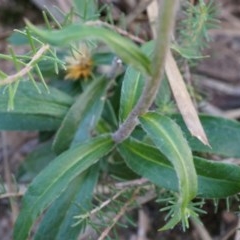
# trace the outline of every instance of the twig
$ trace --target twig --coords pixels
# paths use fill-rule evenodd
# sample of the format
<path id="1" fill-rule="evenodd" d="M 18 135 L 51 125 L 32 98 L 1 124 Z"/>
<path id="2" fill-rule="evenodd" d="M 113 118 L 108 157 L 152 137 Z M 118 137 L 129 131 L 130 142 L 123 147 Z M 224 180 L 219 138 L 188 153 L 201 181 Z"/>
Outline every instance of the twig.
<path id="1" fill-rule="evenodd" d="M 102 209 L 108 205 L 113 201 L 118 198 L 121 194 L 127 190 L 132 187 L 139 186 L 140 186 L 150 181 L 146 180 L 148 179 L 141 178 L 143 179 L 139 179 L 122 183 L 118 183 L 114 184 L 114 188 L 118 189 L 122 189 L 112 197 L 105 201 L 99 206 L 93 209 L 93 210 L 86 214 L 82 214 L 78 216 L 76 216 L 73 218 L 80 219 L 87 217 L 90 217 L 101 210 Z M 110 192 L 110 189 L 106 185 L 108 192 Z M 104 188 L 106 187 L 104 186 L 103 186 Z M 106 191 L 105 189 L 104 191 Z M 151 196 L 152 198 L 152 195 Z"/>
<path id="2" fill-rule="evenodd" d="M 13 184 L 10 168 L 9 164 L 9 160 L 7 150 L 7 138 L 5 132 L 3 132 L 1 133 L 2 141 L 3 157 L 4 169 L 5 179 L 7 186 L 9 190 L 9 191 L 14 192 L 15 190 L 15 188 Z M 12 223 L 14 223 L 18 215 L 19 211 L 19 209 L 15 198 L 14 197 L 10 197 L 10 203 L 12 211 Z"/>
<path id="3" fill-rule="evenodd" d="M 152 74 L 151 78 L 148 78 L 146 83 L 142 94 L 139 100 L 134 108 L 130 113 L 125 121 L 113 135 L 114 142 L 119 143 L 126 139 L 131 133 L 134 129 L 138 122 L 138 116 L 145 113 L 149 108 L 153 102 L 161 82 L 161 77 L 164 70 L 166 56 L 169 49 L 169 44 L 175 19 L 175 15 L 178 4 L 178 1 L 172 0 L 162 0 L 159 9 L 159 15 L 157 31 L 157 35 L 152 64 Z"/>
<path id="4" fill-rule="evenodd" d="M 206 101 L 204 101 L 200 103 L 199 108 L 201 111 L 202 112 L 210 114 L 208 113 L 212 114 L 211 115 L 224 117 L 224 112 L 222 110 Z"/>
<path id="5" fill-rule="evenodd" d="M 29 63 L 28 62 L 24 68 L 15 74 L 9 76 L 1 81 L 0 82 L 0 86 L 10 84 L 16 81 L 21 77 L 22 77 L 30 72 L 33 67 L 33 65 L 37 60 L 38 62 L 39 58 L 51 47 L 48 45 L 43 45 L 36 53 L 32 58 L 32 59 Z"/>
<path id="6" fill-rule="evenodd" d="M 91 217 L 102 209 L 108 205 L 113 201 L 119 197 L 123 192 L 127 190 L 128 189 L 124 189 L 122 190 L 117 193 L 112 197 L 105 201 L 101 203 L 101 205 L 95 208 L 88 213 L 79 215 L 74 217 L 75 219 L 79 219 L 82 220 L 83 218 L 87 218 Z M 77 226 L 77 223 L 76 224 Z"/>
<path id="7" fill-rule="evenodd" d="M 212 239 L 207 230 L 203 224 L 200 224 L 193 219 L 191 219 L 191 221 L 194 227 L 199 235 L 199 237 L 203 240 L 212 240 Z"/>
<path id="8" fill-rule="evenodd" d="M 112 25 L 105 22 L 99 21 L 101 20 L 97 20 L 95 21 L 90 21 L 86 22 L 86 25 L 92 25 L 103 26 L 111 29 L 117 32 L 122 35 L 127 37 L 137 43 L 141 43 L 141 44 L 145 42 L 144 40 L 134 35 L 133 35 L 126 31 L 122 29 Z"/>
<path id="9" fill-rule="evenodd" d="M 122 190 L 120 189 L 135 187 L 140 186 L 144 184 L 149 183 L 151 184 L 150 186 L 148 185 L 143 187 L 146 188 L 148 186 L 150 187 L 148 188 L 152 188 L 152 184 L 146 179 L 144 178 L 140 178 L 142 179 L 131 180 L 133 181 L 119 182 L 108 185 L 100 184 L 94 189 L 94 193 L 97 194 L 107 194 L 111 193 L 112 188 L 113 189 L 117 189 Z"/>
<path id="10" fill-rule="evenodd" d="M 240 231 L 235 227 L 231 228 L 221 239 L 222 240 L 227 240 L 231 239 L 231 238 L 234 234 L 235 233 L 238 231 Z M 236 239 L 239 240 L 239 238 Z"/>
<path id="11" fill-rule="evenodd" d="M 239 232 L 240 226 L 240 219 L 238 219 L 238 223 L 236 227 L 236 233 L 234 239 L 235 240 L 239 240 L 240 238 L 240 230 Z"/>
<path id="12" fill-rule="evenodd" d="M 125 24 L 128 25 L 141 13 L 146 9 L 146 7 L 154 0 L 144 0 L 142 1 L 141 1 L 131 13 L 127 16 L 125 20 Z"/>
<path id="13" fill-rule="evenodd" d="M 213 38 L 214 38 L 220 35 L 220 36 L 225 35 L 227 35 L 227 37 L 234 38 L 240 37 L 240 34 L 239 29 L 224 29 L 220 28 L 222 29 L 213 29 L 209 30 L 209 35 Z"/>
<path id="14" fill-rule="evenodd" d="M 5 192 L 1 194 L 0 195 L 0 199 L 12 197 L 20 197 L 24 195 L 27 189 L 27 186 L 23 184 L 18 184 L 16 188 L 17 188 L 18 191 L 17 192 L 15 188 L 12 192 L 9 188 L 9 186 L 6 181 L 4 184 L 3 182 L 3 190 L 4 188 L 6 192 Z"/>
<path id="15" fill-rule="evenodd" d="M 146 192 L 144 196 L 137 196 L 135 200 L 137 204 L 136 204 L 137 206 L 142 205 L 152 200 L 157 196 L 155 191 L 151 190 L 147 192 Z M 96 236 L 96 237 L 91 237 L 94 239 L 98 238 L 97 237 L 98 236 L 94 235 L 95 233 L 94 229 L 89 226 L 88 225 L 86 230 L 79 240 L 88 239 L 89 239 L 90 234 L 92 236 L 92 235 Z M 128 211 L 131 211 L 137 207 L 135 206 L 128 208 Z M 110 218 L 109 218 L 105 221 L 109 222 L 110 220 Z M 115 216 L 116 216 L 116 214 L 112 215 Z M 108 216 L 110 214 L 109 212 Z"/>
<path id="16" fill-rule="evenodd" d="M 0 194 L 0 199 L 16 197 L 20 197 L 24 195 L 26 193 L 24 192 L 10 192 L 8 193 Z"/>
<path id="17" fill-rule="evenodd" d="M 98 239 L 98 240 L 102 240 L 106 237 L 107 237 L 112 228 L 115 226 L 118 221 L 124 214 L 128 209 L 129 205 L 130 205 L 135 201 L 137 194 L 139 190 L 140 189 L 136 189 L 133 194 L 131 198 L 126 202 L 120 210 L 118 214 L 113 218 L 111 225 L 110 225 L 103 231 L 101 235 Z"/>
<path id="18" fill-rule="evenodd" d="M 143 209 L 139 209 L 138 214 L 138 227 L 137 236 L 137 240 L 146 240 L 147 238 L 147 233 L 150 227 L 150 221 L 148 216 L 144 211 Z"/>
<path id="19" fill-rule="evenodd" d="M 231 238 L 234 234 L 234 233 L 239 231 L 237 227 L 235 227 L 237 226 L 233 227 L 228 231 L 226 233 L 220 240 L 228 240 L 233 238 Z M 238 240 L 239 240 L 239 238 L 235 239 Z"/>
<path id="20" fill-rule="evenodd" d="M 115 184 L 115 187 L 119 189 L 129 187 L 140 186 L 146 183 L 149 183 L 149 180 L 144 178 L 140 178 L 142 179 L 131 180 L 133 181 L 120 182 Z"/>
<path id="21" fill-rule="evenodd" d="M 203 87 L 209 88 L 225 94 L 232 96 L 236 96 L 236 97 L 240 96 L 240 85 L 235 85 L 235 86 L 225 83 L 222 82 L 216 79 L 204 76 L 200 77 L 199 75 L 194 75 L 195 78 L 197 83 L 198 84 Z"/>
<path id="22" fill-rule="evenodd" d="M 239 109 L 235 109 L 224 111 L 223 113 L 224 117 L 226 117 L 232 119 L 236 119 L 240 118 L 240 109 L 238 108 Z"/>

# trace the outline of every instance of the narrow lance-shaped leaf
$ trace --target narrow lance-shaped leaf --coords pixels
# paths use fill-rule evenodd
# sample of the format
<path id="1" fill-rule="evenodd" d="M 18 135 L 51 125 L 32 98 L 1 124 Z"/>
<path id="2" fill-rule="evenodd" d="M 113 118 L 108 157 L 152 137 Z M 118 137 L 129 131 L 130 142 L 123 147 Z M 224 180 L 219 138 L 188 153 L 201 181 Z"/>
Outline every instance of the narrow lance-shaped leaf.
<path id="1" fill-rule="evenodd" d="M 33 224 L 39 214 L 57 198 L 61 193 L 75 177 L 95 163 L 103 156 L 109 152 L 115 145 L 110 135 L 104 135 L 93 139 L 83 144 L 78 145 L 65 152 L 59 156 L 47 166 L 47 168 L 38 175 L 30 185 L 22 201 L 22 208 L 15 225 L 14 232 L 14 240 L 26 240 Z"/>
<path id="2" fill-rule="evenodd" d="M 1 118 L 0 125 L 0 129 L 3 130 L 7 130 L 11 131 L 15 130 L 24 131 L 24 130 L 33 131 L 37 130 L 42 131 L 50 131 L 58 129 L 61 123 L 62 119 L 61 119 L 54 117 L 45 115 L 29 114 L 24 114 L 11 112 L 7 112 L 1 113 L 0 111 L 0 120 Z"/>
<path id="3" fill-rule="evenodd" d="M 194 165 L 191 151 L 185 139 L 182 134 L 181 130 L 176 123 L 169 118 L 153 112 L 150 112 L 140 117 L 140 121 L 144 130 L 146 131 L 157 147 L 167 158 L 173 165 L 177 175 L 179 184 L 179 188 L 180 198 L 179 202 L 181 209 L 179 209 L 180 212 L 176 214 L 164 228 L 165 229 L 173 227 L 179 220 L 185 216 L 185 212 L 191 200 L 196 196 L 197 190 L 197 177 Z"/>
<path id="4" fill-rule="evenodd" d="M 44 41 L 54 45 L 63 45 L 69 43 L 70 41 L 74 41 L 83 39 L 88 38 L 92 38 L 103 41 L 110 47 L 111 47 L 116 54 L 124 61 L 129 64 L 137 68 L 144 73 L 151 74 L 150 60 L 146 55 L 142 53 L 140 49 L 134 43 L 118 34 L 108 29 L 88 25 L 78 24 L 73 24 L 63 28 L 61 30 L 57 30 L 51 31 L 39 29 L 29 22 L 27 22 L 27 25 L 32 32 L 42 38 Z"/>
<path id="5" fill-rule="evenodd" d="M 99 169 L 98 165 L 95 165 L 78 176 L 71 182 L 69 187 L 60 195 L 48 210 L 40 224 L 39 228 L 34 239 L 37 240 L 49 240 L 53 239 L 58 240 L 64 240 L 69 239 L 73 240 L 78 238 L 79 232 L 84 230 L 85 223 L 83 222 L 77 226 L 73 227 L 75 222 L 74 216 L 86 213 L 89 209 L 91 205 L 91 201 L 94 188 L 96 184 L 99 173 Z"/>
<path id="6" fill-rule="evenodd" d="M 90 84 L 86 89 L 78 98 L 72 106 L 65 117 L 56 135 L 54 140 L 53 147 L 54 151 L 59 154 L 68 148 L 69 146 L 82 141 L 88 139 L 91 133 L 98 121 L 101 115 L 106 97 L 106 90 L 108 85 L 108 81 L 104 78 L 100 78 L 102 79 L 97 79 Z"/>
<path id="7" fill-rule="evenodd" d="M 125 73 L 121 91 L 120 109 L 119 116 L 121 122 L 123 122 L 127 117 L 136 104 L 138 100 L 141 95 L 144 85 L 145 81 L 144 76 L 138 71 L 131 67 L 128 67 Z"/>
<path id="8" fill-rule="evenodd" d="M 171 164 L 168 160 L 156 147 L 148 145 L 134 139 L 130 139 L 122 143 L 118 148 L 129 168 L 141 176 L 148 179 L 158 186 L 174 191 L 178 191 L 178 184 L 176 172 Z M 196 169 L 198 180 L 198 189 L 197 196 L 204 198 L 225 198 L 238 193 L 240 190 L 240 167 L 233 164 L 222 163 L 215 161 L 208 160 L 194 156 L 194 164 Z"/>
<path id="9" fill-rule="evenodd" d="M 126 71 L 124 77 L 121 90 L 120 108 L 119 113 L 119 117 L 121 122 L 123 122 L 134 107 L 139 99 L 142 93 L 146 80 L 146 75 L 143 74 L 139 71 L 135 69 L 131 66 L 129 66 Z M 141 47 L 141 49 L 149 58 L 152 53 L 154 45 L 152 41 L 145 44 Z"/>

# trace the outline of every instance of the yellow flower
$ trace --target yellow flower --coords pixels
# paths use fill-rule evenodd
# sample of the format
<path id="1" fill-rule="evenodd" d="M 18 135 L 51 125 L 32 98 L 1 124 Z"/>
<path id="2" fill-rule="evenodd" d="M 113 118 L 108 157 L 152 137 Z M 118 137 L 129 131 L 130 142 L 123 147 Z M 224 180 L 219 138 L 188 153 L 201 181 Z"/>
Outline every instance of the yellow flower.
<path id="1" fill-rule="evenodd" d="M 85 46 L 87 45 L 81 45 L 79 48 L 79 50 L 73 50 L 72 56 L 69 56 L 65 58 L 65 60 L 67 64 L 66 68 L 66 72 L 65 79 L 76 80 L 80 79 L 81 78 L 85 78 L 85 79 L 91 75 L 92 73 L 93 62 L 91 56 L 89 49 Z"/>

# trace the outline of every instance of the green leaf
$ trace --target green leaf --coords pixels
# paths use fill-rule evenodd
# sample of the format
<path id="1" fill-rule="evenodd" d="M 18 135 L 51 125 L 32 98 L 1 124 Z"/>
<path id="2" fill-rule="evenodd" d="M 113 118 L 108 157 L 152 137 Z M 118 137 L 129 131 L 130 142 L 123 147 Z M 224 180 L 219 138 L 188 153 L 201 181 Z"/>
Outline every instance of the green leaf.
<path id="1" fill-rule="evenodd" d="M 53 147 L 54 151 L 59 154 L 68 148 L 72 144 L 73 145 L 79 142 L 81 142 L 87 139 L 91 136 L 92 132 L 96 125 L 101 115 L 106 97 L 106 90 L 108 85 L 108 81 L 104 78 L 100 78 L 93 81 L 79 97 L 76 101 L 72 106 L 65 117 L 56 135 L 54 140 Z"/>
<path id="2" fill-rule="evenodd" d="M 150 112 L 140 117 L 140 121 L 143 128 L 159 149 L 167 158 L 172 164 L 176 172 L 178 178 L 179 188 L 179 192 L 180 196 L 178 205 L 180 206 L 180 210 L 176 209 L 177 210 L 173 216 L 173 217 L 162 229 L 166 230 L 166 229 L 174 227 L 175 223 L 182 219 L 186 219 L 186 215 L 188 211 L 188 207 L 192 199 L 196 196 L 197 190 L 197 177 L 194 165 L 193 160 L 192 154 L 187 142 L 183 136 L 181 130 L 176 123 L 169 118 L 153 112 Z M 179 212 L 181 213 L 179 216 Z"/>
<path id="3" fill-rule="evenodd" d="M 24 82 L 20 81 L 17 91 L 15 95 L 14 110 L 8 110 L 8 104 L 9 96 L 6 90 L 2 88 L 0 91 L 0 112 L 10 112 L 17 113 L 47 115 L 55 117 L 62 118 L 66 113 L 73 102 L 73 98 L 70 96 L 52 87 L 49 87 L 49 93 L 45 87 L 42 83 L 36 83 L 37 89 L 30 81 Z"/>
<path id="4" fill-rule="evenodd" d="M 84 144 L 80 144 L 74 147 L 60 155 L 53 161 L 33 180 L 24 196 L 22 203 L 22 208 L 15 225 L 14 232 L 14 240 L 26 240 L 34 222 L 43 211 L 47 207 L 67 188 L 69 184 L 74 178 L 87 169 L 110 151 L 115 145 L 110 135 L 105 135 L 92 139 Z"/>
<path id="5" fill-rule="evenodd" d="M 153 112 L 150 112 L 140 117 L 140 121 L 144 130 L 146 131 L 149 136 L 153 141 L 158 149 L 162 152 L 173 165 L 178 177 L 179 185 L 179 191 L 184 199 L 185 203 L 189 202 L 193 198 L 195 197 L 197 190 L 197 178 L 195 168 L 193 162 L 192 154 L 187 142 L 183 136 L 181 130 L 176 123 L 169 118 Z"/>
<path id="6" fill-rule="evenodd" d="M 112 105 L 112 103 L 114 100 L 107 99 L 107 102 L 106 100 L 102 115 L 102 121 L 104 121 L 106 126 L 108 125 L 110 130 L 112 131 L 116 130 L 118 126 L 118 122 L 114 108 Z M 119 101 L 119 99 L 116 99 L 116 101 Z"/>
<path id="7" fill-rule="evenodd" d="M 225 198 L 235 194 L 239 193 L 240 189 L 240 167 L 236 165 L 232 164 L 224 163 L 213 161 L 202 159 L 204 158 L 195 157 L 194 160 L 196 169 L 199 179 L 199 185 L 198 194 L 200 197 L 215 198 Z"/>
<path id="8" fill-rule="evenodd" d="M 173 106 L 171 106 L 172 104 L 172 96 L 170 87 L 168 81 L 166 77 L 165 76 L 162 80 L 160 87 L 154 102 L 160 111 L 161 110 L 163 112 L 169 110 L 169 111 L 172 110 Z"/>
<path id="9" fill-rule="evenodd" d="M 118 146 L 120 153 L 130 168 L 131 169 L 143 177 L 147 178 L 157 185 L 174 191 L 178 191 L 178 182 L 176 174 L 171 164 L 167 159 L 158 149 L 154 147 L 140 142 L 140 141 L 133 139 L 129 140 L 126 140 Z"/>
<path id="10" fill-rule="evenodd" d="M 15 95 L 14 108 L 13 110 L 8 110 L 9 94 L 3 89 L 0 90 L 0 115 L 1 119 L 0 124 L 0 129 L 5 130 L 54 130 L 59 127 L 61 121 L 66 114 L 73 102 L 73 98 L 70 96 L 54 88 L 50 87 L 48 93 L 42 83 L 36 83 L 38 90 L 36 88 L 31 82 L 24 82 L 20 81 L 17 91 Z"/>
<path id="11" fill-rule="evenodd" d="M 132 180 L 138 178 L 138 175 L 128 167 L 126 163 L 122 157 L 118 152 L 115 152 L 113 156 L 112 154 L 112 158 L 113 160 L 109 162 L 107 166 L 107 170 L 109 174 L 114 176 L 115 178 L 125 180 Z"/>
<path id="12" fill-rule="evenodd" d="M 211 148 L 204 145 L 197 139 L 191 136 L 184 123 L 180 115 L 174 115 L 173 117 L 181 127 L 186 134 L 186 137 L 192 150 L 199 152 L 211 153 L 229 157 L 240 157 L 240 149 L 239 145 L 240 139 L 240 124 L 238 121 L 212 116 L 208 116 L 200 115 L 200 119 L 209 141 Z"/>
<path id="13" fill-rule="evenodd" d="M 120 105 L 119 118 L 121 122 L 123 122 L 134 107 L 138 101 L 142 93 L 145 84 L 146 78 L 146 76 L 144 75 L 139 71 L 130 66 L 129 65 L 125 73 L 122 85 L 121 94 Z M 141 49 L 147 56 L 151 56 L 154 46 L 153 41 L 152 41 L 143 45 Z"/>
<path id="14" fill-rule="evenodd" d="M 48 210 L 43 219 L 38 230 L 34 239 L 37 240 L 64 240 L 69 239 L 73 240 L 78 238 L 79 232 L 84 231 L 84 222 L 75 227 L 71 226 L 75 223 L 74 216 L 86 213 L 90 209 L 92 196 L 94 188 L 96 184 L 98 177 L 99 170 L 98 166 L 92 166 L 91 168 L 78 176 L 71 182 L 69 187 L 60 195 Z"/>
<path id="15" fill-rule="evenodd" d="M 124 141 L 118 148 L 120 153 L 123 157 L 130 169 L 131 169 L 138 174 L 148 179 L 158 186 L 174 191 L 178 191 L 178 185 L 176 172 L 171 164 L 163 154 L 155 147 L 148 145 L 136 140 L 133 139 Z M 194 163 L 198 178 L 198 189 L 197 196 L 204 198 L 224 198 L 236 194 L 240 191 L 240 167 L 236 165 L 203 159 L 204 158 L 194 157 Z"/>
<path id="16" fill-rule="evenodd" d="M 120 108 L 119 117 L 121 122 L 123 122 L 134 107 L 138 101 L 144 87 L 145 81 L 145 76 L 144 76 L 138 71 L 131 67 L 128 67 L 125 73 L 124 79 L 123 81 L 121 93 Z"/>
<path id="17" fill-rule="evenodd" d="M 151 74 L 151 66 L 149 58 L 144 54 L 141 51 L 134 43 L 118 34 L 108 29 L 88 25 L 74 24 L 70 25 L 59 30 L 52 31 L 44 30 L 38 28 L 33 25 L 29 22 L 27 22 L 28 28 L 32 31 L 37 35 L 44 41 L 54 45 L 62 45 L 67 44 L 71 41 L 81 40 L 86 38 L 90 39 L 92 38 L 103 41 L 111 48 L 113 49 L 120 58 L 127 63 L 135 67 L 144 73 Z"/>
<path id="18" fill-rule="evenodd" d="M 34 131 L 32 130 L 47 131 L 56 130 L 60 126 L 62 119 L 45 115 L 31 114 L 25 114 L 27 113 L 22 114 L 18 113 L 14 113 L 14 111 L 10 111 L 12 112 L 0 112 L 0 130 L 10 130 L 8 131 L 16 130 L 25 131 L 23 130 Z"/>

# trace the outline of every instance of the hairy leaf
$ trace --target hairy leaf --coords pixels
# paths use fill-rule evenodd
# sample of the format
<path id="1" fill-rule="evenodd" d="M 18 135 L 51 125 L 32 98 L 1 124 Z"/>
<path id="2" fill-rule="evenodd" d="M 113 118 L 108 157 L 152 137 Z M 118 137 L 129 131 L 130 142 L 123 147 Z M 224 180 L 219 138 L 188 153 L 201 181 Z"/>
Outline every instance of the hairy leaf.
<path id="1" fill-rule="evenodd" d="M 120 106 L 119 117 L 120 121 L 123 122 L 134 107 L 139 99 L 142 93 L 142 91 L 144 87 L 146 79 L 145 80 L 146 76 L 132 67 L 133 66 L 129 66 L 126 71 L 124 77 L 122 85 L 121 94 Z M 154 45 L 152 41 L 143 45 L 141 49 L 147 56 L 150 56 L 152 53 Z"/>
<path id="2" fill-rule="evenodd" d="M 191 151 L 185 139 L 182 134 L 181 130 L 176 123 L 169 118 L 153 112 L 150 112 L 139 118 L 143 128 L 147 133 L 153 141 L 158 149 L 162 152 L 173 165 L 178 177 L 179 185 L 179 191 L 182 197 L 182 204 L 186 207 L 191 199 L 195 197 L 197 190 L 197 177 L 194 165 Z"/>
<path id="3" fill-rule="evenodd" d="M 14 240 L 26 240 L 34 222 L 38 216 L 48 206 L 66 189 L 71 181 L 77 176 L 99 160 L 103 156 L 109 152 L 114 146 L 111 136 L 105 135 L 93 139 L 83 144 L 79 144 L 60 155 L 53 161 L 33 180 L 24 196 L 22 203 L 22 208 L 15 225 L 14 232 Z"/>
<path id="4" fill-rule="evenodd" d="M 174 212 L 171 219 L 160 230 L 166 230 L 174 227 L 177 223 L 181 221 L 185 223 L 189 217 L 189 206 L 192 199 L 196 196 L 197 192 L 197 177 L 194 165 L 191 151 L 185 139 L 182 134 L 180 127 L 173 121 L 169 118 L 153 112 L 150 112 L 140 117 L 140 121 L 143 128 L 157 147 L 167 158 L 172 164 L 177 175 L 179 188 L 179 199 L 177 203 L 174 207 Z"/>
<path id="5" fill-rule="evenodd" d="M 65 117 L 55 137 L 53 145 L 54 151 L 59 154 L 68 148 L 72 144 L 78 143 L 87 139 L 91 136 L 92 131 L 97 123 L 101 115 L 106 97 L 106 90 L 108 83 L 107 79 L 101 78 L 102 79 L 97 79 L 90 84 L 86 89 L 78 98 L 72 106 Z"/>
<path id="6" fill-rule="evenodd" d="M 155 147 L 148 145 L 136 140 L 132 139 L 124 142 L 118 147 L 121 154 L 130 168 L 131 169 L 138 174 L 148 179 L 158 186 L 171 190 L 178 191 L 178 182 L 176 173 L 173 167 L 166 157 Z M 204 158 L 194 157 L 194 164 L 196 169 L 198 180 L 198 189 L 197 196 L 205 198 L 224 198 L 236 194 L 240 191 L 240 167 L 236 165 L 203 159 Z"/>
<path id="7" fill-rule="evenodd" d="M 60 195 L 48 210 L 44 217 L 36 234 L 35 240 L 64 240 L 69 239 L 73 240 L 78 238 L 79 232 L 84 230 L 84 222 L 74 227 L 72 226 L 75 222 L 74 216 L 86 213 L 89 209 L 91 205 L 92 194 L 97 181 L 99 170 L 98 166 L 93 166 L 89 169 L 78 176 L 71 182 L 69 187 Z"/>

